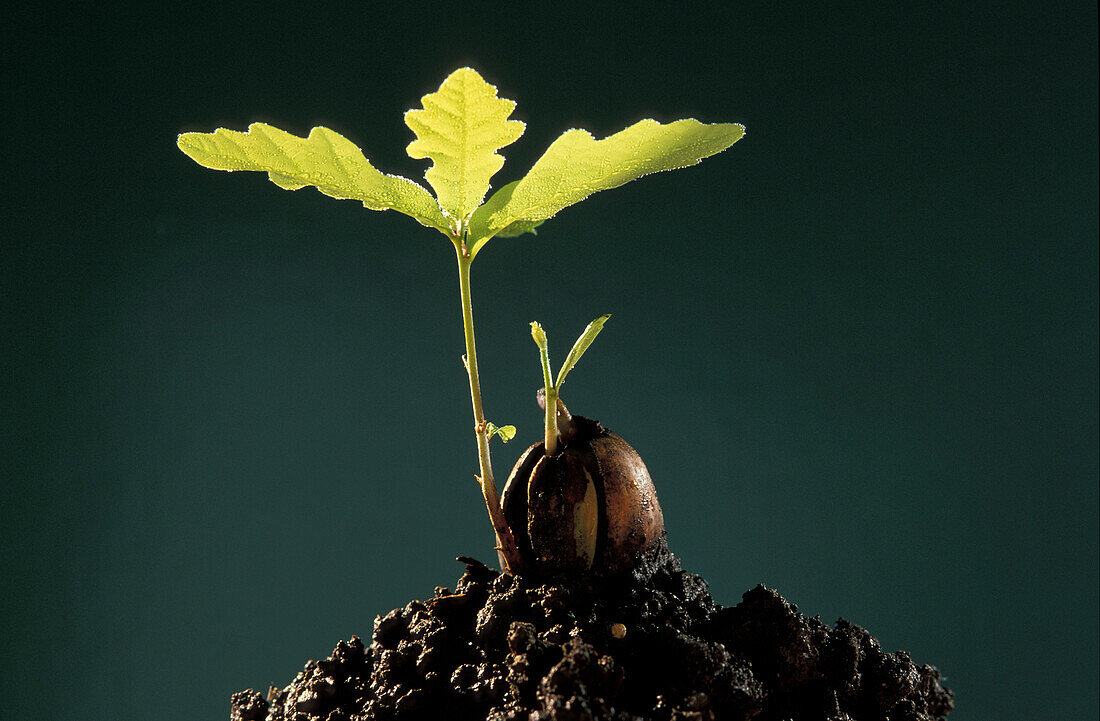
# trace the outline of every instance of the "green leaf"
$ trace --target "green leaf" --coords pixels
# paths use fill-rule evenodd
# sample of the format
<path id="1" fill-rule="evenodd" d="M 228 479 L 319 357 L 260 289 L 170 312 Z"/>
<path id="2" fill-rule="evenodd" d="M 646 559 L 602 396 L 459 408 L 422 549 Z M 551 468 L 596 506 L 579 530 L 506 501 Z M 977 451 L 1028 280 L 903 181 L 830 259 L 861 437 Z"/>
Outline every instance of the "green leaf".
<path id="1" fill-rule="evenodd" d="M 185 133 L 178 136 L 177 145 L 182 151 L 202 166 L 218 170 L 235 171 L 246 170 L 267 172 L 270 180 L 283 189 L 294 190 L 311 185 L 326 195 L 340 199 L 355 199 L 371 210 L 393 209 L 415 218 L 422 224 L 448 234 L 448 224 L 435 201 L 425 188 L 405 178 L 384 174 L 374 168 L 355 144 L 327 127 L 314 127 L 306 139 L 262 123 L 253 123 L 245 133 L 220 128 L 211 133 Z"/>
<path id="2" fill-rule="evenodd" d="M 526 221 L 518 221 L 497 232 L 497 236 L 506 238 L 517 237 L 526 233 L 534 235 L 538 234 L 536 228 L 540 226 L 543 221 L 532 222 Z"/>
<path id="3" fill-rule="evenodd" d="M 405 122 L 418 138 L 407 146 L 408 155 L 415 159 L 430 158 L 434 164 L 424 173 L 427 180 L 435 192 L 442 210 L 462 227 L 485 198 L 492 176 L 503 167 L 504 158 L 495 151 L 514 142 L 522 135 L 526 125 L 520 121 L 507 119 L 516 106 L 513 101 L 497 97 L 497 90 L 472 69 L 467 67 L 456 70 L 445 79 L 437 92 L 422 96 L 422 110 L 410 110 L 405 115 Z"/>
<path id="4" fill-rule="evenodd" d="M 501 427 L 499 427 L 489 421 L 487 424 L 488 438 L 490 439 L 495 435 L 499 436 L 504 443 L 507 443 L 515 437 L 517 430 L 514 425 L 508 425 Z"/>
<path id="5" fill-rule="evenodd" d="M 496 233 L 496 236 L 503 237 L 516 237 L 528 232 L 537 236 L 536 228 L 541 225 L 543 221 L 524 221 L 520 220 L 511 224 Z M 519 181 L 514 181 L 500 189 L 500 193 L 510 194 L 511 190 Z"/>
<path id="6" fill-rule="evenodd" d="M 557 376 L 556 387 L 559 391 L 564 382 L 565 377 L 569 373 L 602 330 L 610 315 L 603 315 L 590 323 L 578 338 L 563 364 Z"/>
<path id="7" fill-rule="evenodd" d="M 743 137 L 745 128 L 739 124 L 704 124 L 693 119 L 680 120 L 664 125 L 648 118 L 602 140 L 596 140 L 585 130 L 571 129 L 554 141 L 523 179 L 503 187 L 475 212 L 470 224 L 470 243 L 474 254 L 491 238 L 518 223 L 537 223 L 548 219 L 562 209 L 579 202 L 593 193 L 617 187 L 647 174 L 694 165 L 704 158 L 726 149 Z"/>

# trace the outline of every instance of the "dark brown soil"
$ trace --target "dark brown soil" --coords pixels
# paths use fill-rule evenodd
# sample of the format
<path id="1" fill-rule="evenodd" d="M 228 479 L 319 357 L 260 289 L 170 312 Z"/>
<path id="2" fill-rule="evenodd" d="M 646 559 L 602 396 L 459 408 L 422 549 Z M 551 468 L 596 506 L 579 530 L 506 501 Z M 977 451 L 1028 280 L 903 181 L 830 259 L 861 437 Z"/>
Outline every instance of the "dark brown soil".
<path id="1" fill-rule="evenodd" d="M 773 721 L 923 721 L 943 717 L 952 709 L 952 693 L 940 685 L 940 674 L 932 665 L 916 666 L 905 652 L 885 653 L 870 633 L 842 619 L 833 627 L 803 615 L 775 591 L 760 585 L 746 593 L 737 607 L 718 607 L 701 577 L 685 572 L 663 543 L 631 577 L 569 583 L 499 574 L 474 559 L 460 558 L 467 568 L 453 592 L 441 587 L 425 602 L 415 601 L 376 619 L 369 646 L 356 637 L 339 643 L 328 660 L 311 661 L 284 690 L 272 688 L 267 699 L 252 689 L 232 696 L 232 721 L 345 721 L 434 719 L 516 721 L 740 720 Z"/>

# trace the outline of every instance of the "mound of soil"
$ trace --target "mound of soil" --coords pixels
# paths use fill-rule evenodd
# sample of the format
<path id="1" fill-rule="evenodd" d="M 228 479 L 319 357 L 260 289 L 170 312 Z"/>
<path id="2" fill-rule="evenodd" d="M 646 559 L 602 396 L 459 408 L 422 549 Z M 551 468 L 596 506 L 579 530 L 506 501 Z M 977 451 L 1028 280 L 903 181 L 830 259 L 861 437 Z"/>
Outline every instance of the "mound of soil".
<path id="1" fill-rule="evenodd" d="M 775 591 L 760 585 L 746 593 L 736 607 L 721 607 L 714 602 L 703 579 L 685 572 L 663 542 L 631 576 L 564 583 L 499 573 L 470 558 L 458 558 L 467 568 L 453 592 L 438 586 L 433 599 L 412 602 L 375 619 L 371 643 L 366 646 L 357 636 L 338 644 L 329 659 L 309 662 L 286 688 L 269 690 L 267 699 L 252 689 L 232 696 L 231 721 L 354 721 L 434 719 L 510 721 L 684 721 L 723 720 L 788 721 L 927 721 L 945 716 L 952 709 L 952 693 L 940 685 L 940 674 L 932 665 L 916 666 L 906 652 L 886 653 L 867 631 L 842 619 L 833 627 L 803 615 Z"/>

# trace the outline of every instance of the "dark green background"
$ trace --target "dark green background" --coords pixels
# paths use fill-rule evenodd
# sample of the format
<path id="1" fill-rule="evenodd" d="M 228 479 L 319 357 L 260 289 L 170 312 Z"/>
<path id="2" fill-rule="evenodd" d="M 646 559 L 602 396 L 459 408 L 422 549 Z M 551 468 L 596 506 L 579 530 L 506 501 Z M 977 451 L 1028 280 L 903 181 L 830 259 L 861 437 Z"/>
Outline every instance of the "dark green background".
<path id="1" fill-rule="evenodd" d="M 1093 718 L 1097 707 L 1097 12 L 1092 3 L 863 3 L 746 7 L 679 4 L 544 10 L 414 3 L 280 12 L 252 3 L 53 6 L 3 18 L 3 358 L 1 716 L 14 719 L 226 719 L 231 691 L 287 682 L 308 658 L 324 657 L 339 638 L 370 634 L 373 616 L 456 580 L 458 553 L 491 557 L 489 526 L 477 491 L 453 256 L 445 240 L 397 213 L 375 213 L 307 191 L 284 193 L 259 176 L 200 169 L 175 149 L 176 133 L 266 121 L 300 134 L 321 123 L 349 136 L 382 170 L 420 179 L 426 164 L 408 159 L 402 114 L 458 65 L 475 65 L 529 125 L 495 184 L 518 177 L 562 130 L 579 125 L 602 137 L 644 117 L 744 122 L 747 138 L 698 167 L 647 178 L 563 212 L 534 237 L 493 240 L 473 270 L 487 413 L 521 428 L 515 445 L 494 447 L 499 476 L 540 430 L 533 394 L 541 375 L 526 323 L 541 320 L 558 361 L 584 324 L 604 311 L 615 315 L 566 388 L 572 410 L 602 419 L 643 453 L 660 491 L 671 543 L 725 605 L 759 582 L 776 587 L 808 614 L 848 618 L 945 673 L 958 698 L 953 720 Z"/>

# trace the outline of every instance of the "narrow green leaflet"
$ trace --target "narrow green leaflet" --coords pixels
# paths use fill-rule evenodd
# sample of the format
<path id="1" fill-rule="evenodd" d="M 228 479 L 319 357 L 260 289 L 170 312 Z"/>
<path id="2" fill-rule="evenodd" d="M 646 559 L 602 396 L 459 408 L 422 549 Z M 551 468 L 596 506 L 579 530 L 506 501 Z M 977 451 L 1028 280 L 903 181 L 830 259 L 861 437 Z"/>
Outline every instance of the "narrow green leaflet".
<path id="1" fill-rule="evenodd" d="M 563 364 L 557 376 L 555 387 L 560 390 L 566 376 L 572 369 L 602 330 L 610 315 L 603 315 L 590 323 L 582 333 L 573 346 Z"/>
<path id="2" fill-rule="evenodd" d="M 415 159 L 432 159 L 433 165 L 425 172 L 425 178 L 434 190 L 441 209 L 457 222 L 459 231 L 486 196 L 492 176 L 503 167 L 504 158 L 495 151 L 516 141 L 524 133 L 525 125 L 520 121 L 507 119 L 515 108 L 513 101 L 497 97 L 497 90 L 469 67 L 458 69 L 446 78 L 437 92 L 422 96 L 423 109 L 407 111 L 404 121 L 418 138 L 407 146 L 408 155 Z"/>
<path id="3" fill-rule="evenodd" d="M 374 168 L 355 144 L 327 127 L 314 127 L 306 139 L 262 123 L 253 123 L 245 133 L 222 128 L 210 133 L 184 133 L 177 138 L 178 147 L 199 164 L 207 168 L 230 171 L 246 170 L 267 172 L 270 180 L 283 189 L 294 190 L 311 185 L 326 195 L 340 199 L 355 199 L 371 210 L 393 209 L 415 218 L 422 224 L 449 235 L 448 224 L 435 201 L 425 188 L 405 178 L 384 174 Z"/>
<path id="4" fill-rule="evenodd" d="M 597 140 L 587 131 L 577 129 L 569 130 L 554 141 L 523 179 L 500 189 L 473 215 L 470 227 L 470 240 L 474 254 L 495 234 L 517 227 L 517 223 L 536 224 L 549 218 L 565 207 L 579 202 L 593 193 L 617 187 L 647 174 L 694 165 L 704 158 L 725 150 L 744 136 L 744 127 L 739 124 L 705 124 L 692 119 L 679 120 L 668 124 L 646 119 L 602 140 Z"/>
<path id="5" fill-rule="evenodd" d="M 499 436 L 504 443 L 507 443 L 515 437 L 517 430 L 514 425 L 507 425 L 500 428 L 491 422 L 487 422 L 488 437 L 491 439 L 494 435 Z"/>

